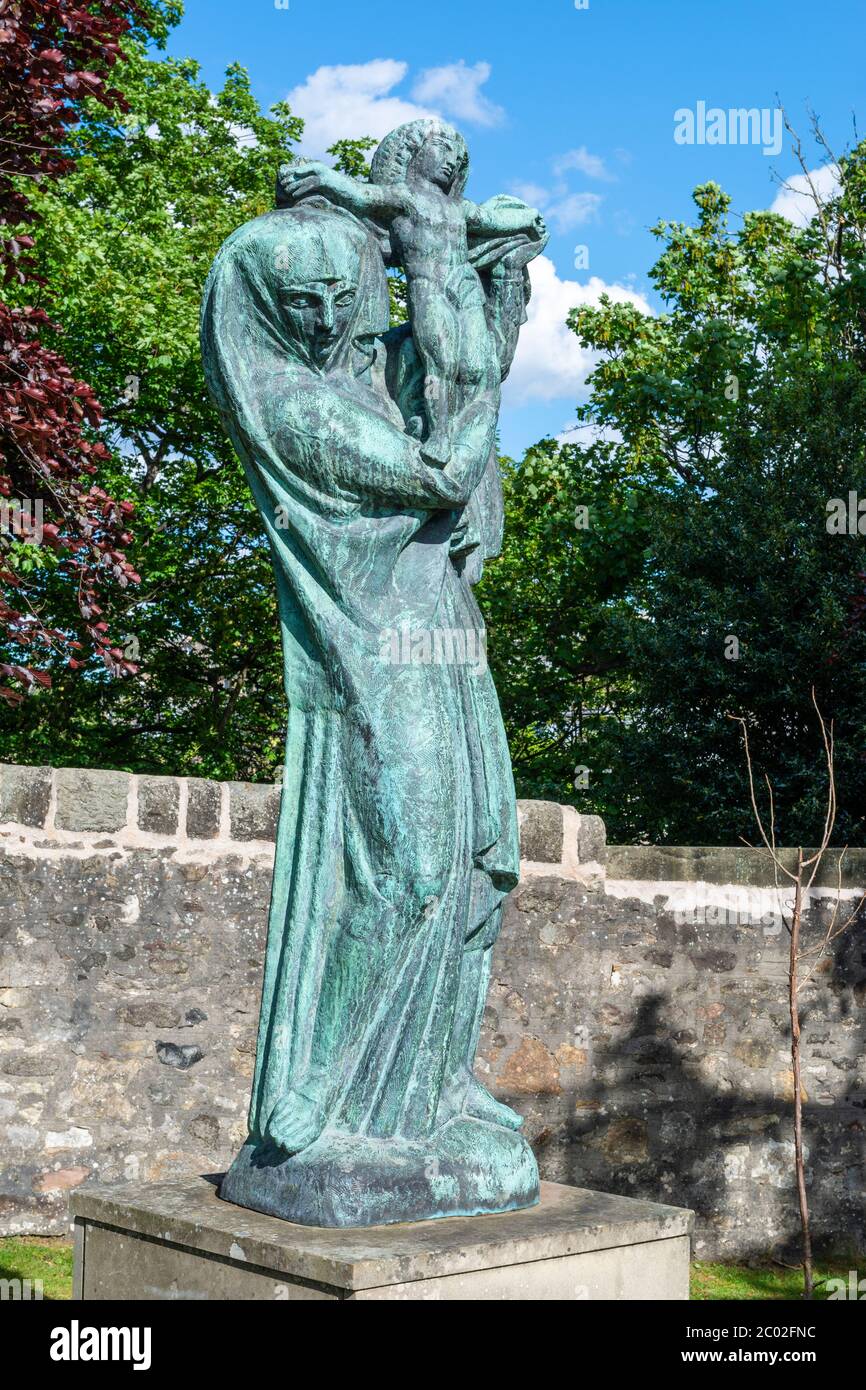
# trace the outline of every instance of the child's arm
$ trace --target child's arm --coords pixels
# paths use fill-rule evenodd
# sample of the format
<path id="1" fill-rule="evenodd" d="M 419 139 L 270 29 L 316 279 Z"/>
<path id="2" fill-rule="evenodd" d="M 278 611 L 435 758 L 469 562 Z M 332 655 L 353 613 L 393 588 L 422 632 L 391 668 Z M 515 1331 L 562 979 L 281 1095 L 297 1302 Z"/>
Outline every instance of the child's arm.
<path id="1" fill-rule="evenodd" d="M 463 205 L 468 233 L 477 236 L 498 236 L 522 233 L 540 241 L 547 231 L 543 219 L 539 211 L 530 207 L 521 200 L 505 195 L 498 195 L 480 206 L 465 199 Z"/>
<path id="2" fill-rule="evenodd" d="M 362 182 L 344 174 L 320 162 L 305 161 L 294 164 L 283 165 L 280 169 L 277 182 L 277 206 L 291 206 L 305 197 L 317 194 L 360 217 L 370 217 L 384 222 L 405 210 L 409 191 L 398 185 L 383 185 Z"/>

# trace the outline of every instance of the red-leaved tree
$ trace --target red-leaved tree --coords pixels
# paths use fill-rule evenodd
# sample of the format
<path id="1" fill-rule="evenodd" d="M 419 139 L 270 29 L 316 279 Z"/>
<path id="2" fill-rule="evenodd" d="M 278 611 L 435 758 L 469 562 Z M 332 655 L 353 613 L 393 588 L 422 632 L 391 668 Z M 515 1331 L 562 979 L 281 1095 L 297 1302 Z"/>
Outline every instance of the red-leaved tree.
<path id="1" fill-rule="evenodd" d="M 123 551 L 132 539 L 127 528 L 133 509 L 130 503 L 113 501 L 95 482 L 99 462 L 108 456 L 103 444 L 90 436 L 100 421 L 100 407 L 90 386 L 76 378 L 61 356 L 40 342 L 40 331 L 51 323 L 44 309 L 0 301 L 0 699 L 17 704 L 32 688 L 51 685 L 47 666 L 59 659 L 76 668 L 94 650 L 114 674 L 132 673 L 136 669 L 111 641 L 99 599 L 108 585 L 137 583 L 138 577 Z M 28 200 L 28 182 L 60 178 L 72 164 L 64 150 L 64 132 L 78 121 L 82 101 L 88 97 L 109 108 L 126 106 L 121 92 L 108 83 L 112 69 L 123 57 L 120 41 L 125 34 L 158 35 L 163 24 L 162 4 L 119 0 L 0 0 L 0 279 L 3 285 L 37 283 L 30 255 L 37 220 Z M 74 603 L 61 620 L 52 612 L 45 581 L 60 576 Z"/>

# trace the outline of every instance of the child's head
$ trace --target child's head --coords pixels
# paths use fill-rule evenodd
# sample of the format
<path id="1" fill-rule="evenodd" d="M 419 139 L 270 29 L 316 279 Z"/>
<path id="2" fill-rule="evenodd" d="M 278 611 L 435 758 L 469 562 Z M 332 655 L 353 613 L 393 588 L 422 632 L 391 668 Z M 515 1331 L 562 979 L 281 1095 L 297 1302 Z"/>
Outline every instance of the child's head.
<path id="1" fill-rule="evenodd" d="M 438 119 L 419 119 L 399 127 L 386 136 L 377 149 L 370 164 L 373 182 L 383 184 L 405 182 L 412 174 L 428 182 L 434 183 L 447 192 L 462 194 L 468 177 L 469 157 L 465 140 L 455 128 Z"/>

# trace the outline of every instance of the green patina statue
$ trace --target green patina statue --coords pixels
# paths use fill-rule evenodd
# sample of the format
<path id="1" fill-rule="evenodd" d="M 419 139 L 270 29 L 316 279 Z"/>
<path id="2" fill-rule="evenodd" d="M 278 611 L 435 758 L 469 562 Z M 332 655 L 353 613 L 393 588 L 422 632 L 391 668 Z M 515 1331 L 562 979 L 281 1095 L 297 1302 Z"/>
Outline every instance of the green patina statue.
<path id="1" fill-rule="evenodd" d="M 515 1112 L 492 1097 L 472 1071 L 503 899 L 517 881 L 519 858 L 514 791 L 502 719 L 484 655 L 484 626 L 471 589 L 501 541 L 502 503 L 495 443 L 501 382 L 510 367 L 529 292 L 528 263 L 544 246 L 547 234 L 537 212 L 505 196 L 477 208 L 462 198 L 468 162 L 461 136 L 438 121 L 419 121 L 391 132 L 374 156 L 371 184 L 353 181 L 319 164 L 285 165 L 278 178 L 278 208 L 237 229 L 216 256 L 203 298 L 202 345 L 208 384 L 245 470 L 271 544 L 278 589 L 289 713 L 285 769 L 248 1140 L 221 1184 L 225 1200 L 308 1225 L 357 1226 L 514 1209 L 538 1200 L 538 1169 Z M 410 322 L 389 331 L 386 265 L 406 271 Z"/>

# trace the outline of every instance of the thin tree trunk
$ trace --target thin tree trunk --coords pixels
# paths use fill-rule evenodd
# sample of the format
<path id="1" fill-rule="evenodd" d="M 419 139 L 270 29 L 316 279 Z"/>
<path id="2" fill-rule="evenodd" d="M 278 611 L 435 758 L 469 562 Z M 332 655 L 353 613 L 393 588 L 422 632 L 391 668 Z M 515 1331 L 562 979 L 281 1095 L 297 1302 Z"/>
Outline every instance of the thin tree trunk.
<path id="1" fill-rule="evenodd" d="M 802 1121 L 801 1036 L 798 996 L 798 972 L 802 903 L 803 854 L 801 848 L 798 852 L 798 866 L 791 929 L 789 968 L 789 1004 L 791 1027 L 791 1047 L 794 1093 L 795 1166 L 803 1242 L 804 1293 L 807 1300 L 813 1297 L 813 1276 L 810 1222 L 804 1163 Z"/>

